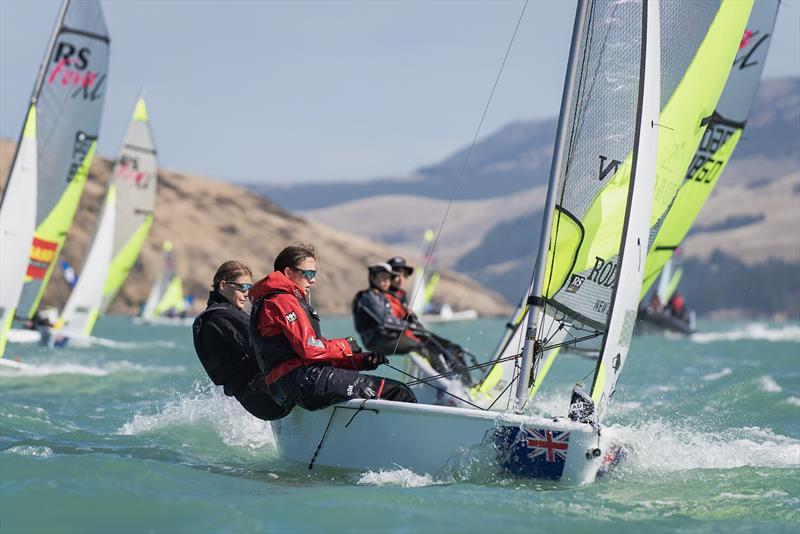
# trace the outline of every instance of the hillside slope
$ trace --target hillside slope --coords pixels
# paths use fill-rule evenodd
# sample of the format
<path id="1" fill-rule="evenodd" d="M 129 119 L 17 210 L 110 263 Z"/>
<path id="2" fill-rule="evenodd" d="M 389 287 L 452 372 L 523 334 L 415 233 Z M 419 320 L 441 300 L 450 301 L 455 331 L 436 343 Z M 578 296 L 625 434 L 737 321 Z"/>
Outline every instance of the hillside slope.
<path id="1" fill-rule="evenodd" d="M 779 313 L 800 316 L 800 78 L 766 80 L 762 85 L 740 145 L 685 244 L 685 257 L 693 262 L 686 277 L 713 273 L 718 285 L 700 284 L 691 298 L 700 302 L 698 309 L 708 313 L 732 307 L 766 314 Z M 466 200 L 457 195 L 451 205 L 447 200 L 410 194 L 418 189 L 422 174 L 407 183 L 406 194 L 370 196 L 328 207 L 302 210 L 298 212 L 313 220 L 383 242 L 420 249 L 423 229 L 438 229 L 445 210 L 450 210 L 436 256 L 443 265 L 464 273 L 515 301 L 527 286 L 539 235 L 544 192 L 541 182 L 541 165 L 533 165 L 532 153 L 543 153 L 546 147 L 540 134 L 551 126 L 546 122 L 514 123 L 481 143 L 483 150 L 495 149 L 494 158 L 485 153 L 475 165 L 486 179 L 479 181 L 485 193 L 484 200 Z M 529 183 L 517 191 L 499 196 L 505 186 L 495 187 L 493 168 L 517 169 L 519 184 Z M 721 289 L 728 280 L 733 288 L 745 283 L 751 286 L 750 294 L 762 291 L 774 296 L 754 304 L 751 298 L 723 298 Z M 441 177 L 458 157 L 457 153 L 434 167 Z M 358 224 L 350 214 L 363 214 L 375 222 L 367 227 Z M 533 148 L 525 150 L 519 136 L 526 138 Z M 364 184 L 365 194 L 372 190 L 372 184 Z M 794 300 L 777 297 L 781 295 L 795 295 Z"/>
<path id="2" fill-rule="evenodd" d="M 236 258 L 249 264 L 257 277 L 271 271 L 274 258 L 285 244 L 301 242 L 315 244 L 319 253 L 320 274 L 313 298 L 315 305 L 322 314 L 349 314 L 351 300 L 356 291 L 366 285 L 366 265 L 405 251 L 374 243 L 364 238 L 334 230 L 291 214 L 277 205 L 240 187 L 206 178 L 161 170 L 159 176 L 155 222 L 138 261 L 110 311 L 114 313 L 135 313 L 146 296 L 161 266 L 163 240 L 173 241 L 179 271 L 183 278 L 185 291 L 197 296 L 198 304 L 204 304 L 210 282 L 218 265 L 228 259 Z M 113 164 L 106 158 L 96 158 L 77 214 L 62 254 L 79 271 L 98 214 L 102 196 Z M 504 314 L 510 311 L 508 305 L 499 295 L 486 290 L 465 276 L 446 271 L 439 292 L 456 308 L 473 308 L 486 315 Z M 64 306 L 69 289 L 57 271 L 43 299 L 43 305 Z M 15 143 L 4 140 L 0 142 L 0 174 L 5 182 Z M 420 260 L 409 255 L 412 261 Z"/>

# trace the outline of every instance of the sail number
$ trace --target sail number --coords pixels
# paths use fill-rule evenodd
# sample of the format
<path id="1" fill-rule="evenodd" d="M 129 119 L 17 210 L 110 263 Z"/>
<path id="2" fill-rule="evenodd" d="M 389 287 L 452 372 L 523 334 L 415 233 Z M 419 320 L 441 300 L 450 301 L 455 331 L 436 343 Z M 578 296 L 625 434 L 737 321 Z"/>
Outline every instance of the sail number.
<path id="1" fill-rule="evenodd" d="M 725 160 L 714 156 L 719 150 L 736 131 L 728 125 L 711 123 L 706 130 L 701 141 L 692 163 L 689 168 L 685 179 L 708 184 L 714 181 L 721 171 L 725 163 Z"/>

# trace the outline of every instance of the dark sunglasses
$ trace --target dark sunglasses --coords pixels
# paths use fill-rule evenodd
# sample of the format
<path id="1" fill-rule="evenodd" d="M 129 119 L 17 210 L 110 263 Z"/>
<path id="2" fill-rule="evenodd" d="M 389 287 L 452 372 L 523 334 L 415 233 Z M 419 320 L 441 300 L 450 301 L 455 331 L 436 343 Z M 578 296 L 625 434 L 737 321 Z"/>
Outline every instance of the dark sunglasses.
<path id="1" fill-rule="evenodd" d="M 226 283 L 232 286 L 233 286 L 241 292 L 243 293 L 247 293 L 253 286 L 253 284 L 249 283 L 237 283 L 230 281 L 226 281 Z"/>
<path id="2" fill-rule="evenodd" d="M 317 271 L 315 270 L 303 270 L 295 267 L 291 267 L 292 270 L 301 274 L 306 280 L 311 281 L 316 277 Z"/>

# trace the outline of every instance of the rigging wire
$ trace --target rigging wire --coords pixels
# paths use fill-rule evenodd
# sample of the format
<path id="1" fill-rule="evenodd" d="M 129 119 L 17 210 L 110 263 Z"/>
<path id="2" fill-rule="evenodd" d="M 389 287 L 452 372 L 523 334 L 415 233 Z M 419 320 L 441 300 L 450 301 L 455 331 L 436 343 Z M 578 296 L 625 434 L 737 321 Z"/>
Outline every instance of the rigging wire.
<path id="1" fill-rule="evenodd" d="M 427 272 L 432 258 L 436 250 L 440 237 L 445 225 L 454 200 L 455 195 L 459 188 L 478 137 L 504 68 L 527 7 L 529 0 L 525 0 L 513 33 L 509 42 L 503 59 L 474 135 L 448 202 L 446 209 L 433 242 L 430 248 L 430 254 L 427 258 L 423 267 L 421 276 Z M 403 329 L 400 336 L 397 340 L 394 351 L 396 351 L 401 339 L 408 327 L 408 316 L 404 323 Z M 418 287 L 410 299 L 409 307 L 413 307 L 414 302 L 420 291 Z"/>

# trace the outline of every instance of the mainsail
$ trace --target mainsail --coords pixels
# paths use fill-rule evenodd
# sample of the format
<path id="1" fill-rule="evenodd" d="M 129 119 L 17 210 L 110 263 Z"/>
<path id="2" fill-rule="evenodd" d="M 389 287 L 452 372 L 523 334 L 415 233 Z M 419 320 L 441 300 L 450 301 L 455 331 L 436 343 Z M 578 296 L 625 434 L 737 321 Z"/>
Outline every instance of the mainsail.
<path id="1" fill-rule="evenodd" d="M 702 130 L 693 127 L 689 120 L 696 116 L 706 117 L 721 89 L 726 63 L 718 59 L 719 50 L 734 51 L 735 30 L 749 4 L 727 5 L 725 10 L 717 9 L 716 2 L 695 5 L 695 11 L 681 13 L 673 2 L 662 6 L 662 64 L 661 100 L 666 103 L 659 119 L 661 129 L 658 148 L 659 159 L 645 280 L 641 293 L 642 297 L 656 278 L 665 258 L 669 258 L 686 233 L 708 194 L 708 187 L 702 195 L 697 192 L 698 180 L 683 180 L 681 161 L 688 165 L 687 148 L 697 145 Z M 731 74 L 714 116 L 719 115 L 724 101 L 737 101 L 741 113 L 730 116 L 747 115 L 754 96 L 766 52 L 765 42 L 774 22 L 776 4 L 764 2 L 754 7 Z M 516 371 L 511 357 L 519 352 L 522 345 L 521 325 L 527 323 L 527 307 L 524 302 L 519 305 L 492 359 L 499 360 L 473 392 L 486 393 L 493 390 L 495 395 Z M 601 340 L 587 340 L 582 345 L 575 340 L 589 338 L 592 330 L 559 320 L 557 312 L 543 316 L 539 331 L 549 347 L 563 342 L 573 343 L 576 348 L 597 349 Z M 693 166 L 707 164 L 718 170 L 720 162 L 705 153 L 703 146 L 719 146 L 720 134 L 716 134 L 716 143 L 710 140 L 710 125 L 694 158 Z M 541 384 L 559 351 L 555 348 L 544 353 L 536 369 L 536 379 L 530 390 L 531 397 Z M 674 290 L 681 273 L 680 268 L 668 281 L 670 292 Z M 597 267 L 610 269 L 596 257 Z M 746 102 L 740 98 L 746 86 Z M 740 71 L 749 68 L 747 79 Z M 713 156 L 719 159 L 722 148 Z M 711 26 L 712 15 L 717 24 Z M 600 220 L 609 214 L 603 213 Z"/>
<path id="2" fill-rule="evenodd" d="M 65 0 L 61 7 L 34 86 L 25 122 L 0 207 L 0 352 L 2 357 L 7 336 L 16 312 L 25 317 L 32 316 L 55 266 L 59 251 L 75 212 L 95 150 L 106 85 L 110 42 L 100 6 L 96 0 L 75 3 Z"/>
<path id="3" fill-rule="evenodd" d="M 661 270 L 683 240 L 716 184 L 740 139 L 757 92 L 769 48 L 770 39 L 776 19 L 779 2 L 762 1 L 754 4 L 723 92 L 713 113 L 703 116 L 701 123 L 706 127 L 701 140 L 683 178 L 683 182 L 678 193 L 657 233 L 647 256 L 645 278 L 641 294 L 642 298 L 648 292 Z"/>
<path id="4" fill-rule="evenodd" d="M 153 222 L 157 182 L 157 153 L 144 98 L 138 98 L 131 121 L 126 132 L 121 152 L 114 171 L 114 182 L 121 200 L 117 205 L 112 259 L 103 290 L 102 312 L 106 310 L 116 296 L 138 257 Z"/>
<path id="5" fill-rule="evenodd" d="M 30 250 L 30 257 L 17 314 L 30 318 L 34 315 L 54 269 L 85 184 L 96 147 L 107 82 L 110 41 L 99 1 L 73 2 L 65 0 L 66 8 L 64 16 L 57 26 L 54 48 L 46 60 L 47 65 L 37 104 L 38 197 L 36 215 L 36 228 Z"/>
<path id="6" fill-rule="evenodd" d="M 547 259 L 540 291 L 534 289 L 532 301 L 538 309 L 529 326 L 537 341 L 532 377 L 534 389 L 544 377 L 542 366 L 549 361 L 543 351 L 558 336 L 596 332 L 604 337 L 591 392 L 599 417 L 603 414 L 625 361 L 635 320 L 645 254 L 679 188 L 685 170 L 703 131 L 698 117 L 708 116 L 718 101 L 740 35 L 750 10 L 751 2 L 696 2 L 689 11 L 678 3 L 666 2 L 647 16 L 647 44 L 636 35 L 615 34 L 615 26 L 625 20 L 634 6 L 622 3 L 592 4 L 586 17 L 581 64 L 577 70 L 569 117 L 563 126 L 564 146 L 555 161 L 558 183 L 552 218 L 543 230 L 543 253 L 538 257 Z M 637 115 L 637 100 L 652 107 L 653 98 L 633 98 L 631 92 L 643 81 L 660 75 L 660 101 L 667 101 L 658 114 L 642 121 L 637 135 L 624 118 Z M 624 76 L 643 55 L 636 52 L 640 46 L 651 51 L 641 76 Z M 655 178 L 647 166 L 637 170 L 635 166 L 657 161 Z M 640 222 L 646 211 L 646 234 L 642 236 Z M 549 315 L 557 329 L 545 329 Z M 526 352 L 534 350 L 533 343 L 526 343 Z M 522 386 L 516 396 L 523 403 Z M 639 152 L 633 147 L 638 138 Z M 529 371 L 523 365 L 522 377 Z M 662 36 L 654 41 L 653 32 Z M 650 116 L 647 107 L 641 113 Z M 660 68 L 653 66 L 660 59 Z"/>
<path id="7" fill-rule="evenodd" d="M 137 102 L 124 139 L 120 155 L 112 173 L 105 201 L 96 229 L 94 238 L 85 259 L 80 277 L 66 304 L 58 326 L 66 333 L 89 336 L 99 315 L 120 288 L 138 255 L 153 219 L 153 207 L 155 199 L 156 173 L 155 152 L 144 100 L 140 98 Z"/>

